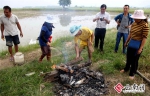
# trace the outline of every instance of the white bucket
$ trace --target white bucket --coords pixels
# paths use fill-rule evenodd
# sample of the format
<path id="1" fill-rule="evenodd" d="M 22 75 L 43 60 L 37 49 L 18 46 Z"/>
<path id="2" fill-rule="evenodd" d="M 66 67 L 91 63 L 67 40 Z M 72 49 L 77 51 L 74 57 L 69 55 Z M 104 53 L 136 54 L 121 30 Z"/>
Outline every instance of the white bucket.
<path id="1" fill-rule="evenodd" d="M 24 54 L 21 52 L 17 52 L 16 54 L 15 52 L 14 59 L 14 64 L 19 65 L 25 64 L 24 63 Z"/>

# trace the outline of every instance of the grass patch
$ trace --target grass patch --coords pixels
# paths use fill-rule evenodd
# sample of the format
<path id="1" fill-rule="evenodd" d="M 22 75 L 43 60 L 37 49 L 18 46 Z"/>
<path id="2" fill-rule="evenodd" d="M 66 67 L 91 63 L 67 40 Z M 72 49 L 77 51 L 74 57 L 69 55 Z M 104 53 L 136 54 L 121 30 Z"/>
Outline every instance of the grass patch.
<path id="1" fill-rule="evenodd" d="M 22 66 L 18 66 L 11 68 L 10 68 L 3 70 L 0 71 L 0 77 L 1 75 L 0 82 L 0 96 L 49 96 L 47 95 L 52 96 L 52 92 L 50 90 L 52 84 L 47 83 L 43 82 L 42 78 L 39 75 L 42 70 L 44 72 L 51 71 L 50 67 L 51 65 L 51 63 L 47 62 L 42 62 L 44 63 L 40 64 L 36 61 L 33 61 L 28 64 L 26 64 Z M 42 84 L 46 85 L 46 89 L 44 91 L 46 92 L 39 92 L 40 84 Z M 35 72 L 35 74 L 29 77 L 28 77 L 24 75 L 31 72 Z M 47 90 L 48 90 L 50 91 L 46 91 Z"/>

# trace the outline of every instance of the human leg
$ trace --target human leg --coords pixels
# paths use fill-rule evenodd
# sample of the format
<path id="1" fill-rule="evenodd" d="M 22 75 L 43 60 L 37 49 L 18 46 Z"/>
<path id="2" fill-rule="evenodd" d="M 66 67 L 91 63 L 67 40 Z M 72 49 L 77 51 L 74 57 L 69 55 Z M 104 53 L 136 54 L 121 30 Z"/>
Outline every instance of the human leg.
<path id="1" fill-rule="evenodd" d="M 119 47 L 119 45 L 121 38 L 121 33 L 119 32 L 117 32 L 116 41 L 115 48 L 115 52 L 117 52 Z"/>
<path id="2" fill-rule="evenodd" d="M 97 28 L 95 28 L 95 46 L 94 47 L 98 49 L 99 39 L 99 33 L 98 35 L 99 29 Z"/>
<path id="3" fill-rule="evenodd" d="M 42 55 L 40 56 L 39 61 L 40 62 L 42 62 L 43 58 L 47 55 L 48 51 L 47 50 L 47 46 L 41 46 Z"/>
<path id="4" fill-rule="evenodd" d="M 12 36 L 5 36 L 6 42 L 6 46 L 8 46 L 8 51 L 10 55 L 10 61 L 13 61 L 13 52 L 12 48 L 13 44 L 12 42 L 13 42 Z"/>
<path id="5" fill-rule="evenodd" d="M 128 33 L 123 33 L 123 53 L 126 54 L 126 47 L 124 45 L 128 37 Z"/>
<path id="6" fill-rule="evenodd" d="M 132 48 L 128 47 L 127 49 L 126 62 L 125 68 L 123 69 L 121 73 L 123 72 L 127 72 L 130 68 L 132 61 L 132 60 L 134 56 L 132 52 Z"/>
<path id="7" fill-rule="evenodd" d="M 106 31 L 105 27 L 104 29 L 101 29 L 100 36 L 100 51 L 103 51 L 104 42 Z"/>
<path id="8" fill-rule="evenodd" d="M 51 57 L 51 50 L 49 46 L 47 46 L 48 53 L 47 54 L 47 61 L 50 61 Z"/>

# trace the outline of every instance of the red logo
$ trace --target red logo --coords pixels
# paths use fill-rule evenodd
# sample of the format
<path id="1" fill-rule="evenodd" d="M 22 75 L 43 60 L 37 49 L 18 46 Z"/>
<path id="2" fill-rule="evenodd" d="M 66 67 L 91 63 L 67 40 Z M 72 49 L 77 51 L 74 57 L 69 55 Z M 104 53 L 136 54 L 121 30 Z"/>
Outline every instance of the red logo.
<path id="1" fill-rule="evenodd" d="M 123 88 L 125 87 L 120 83 L 119 83 L 113 88 L 119 93 L 121 93 Z"/>

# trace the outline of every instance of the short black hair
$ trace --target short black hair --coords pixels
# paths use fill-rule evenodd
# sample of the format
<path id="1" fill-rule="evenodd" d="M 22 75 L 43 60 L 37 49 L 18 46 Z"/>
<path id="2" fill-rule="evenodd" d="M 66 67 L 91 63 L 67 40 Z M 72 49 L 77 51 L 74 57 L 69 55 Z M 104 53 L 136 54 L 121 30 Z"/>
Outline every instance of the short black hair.
<path id="1" fill-rule="evenodd" d="M 107 8 L 106 4 L 102 4 L 100 7 L 100 8 L 104 8 L 105 6 L 105 10 Z"/>
<path id="2" fill-rule="evenodd" d="M 129 5 L 126 4 L 126 5 L 123 6 L 128 6 L 129 9 Z"/>
<path id="3" fill-rule="evenodd" d="M 10 12 L 11 12 L 11 8 L 8 6 L 4 6 L 3 9 L 8 9 L 9 11 Z"/>

